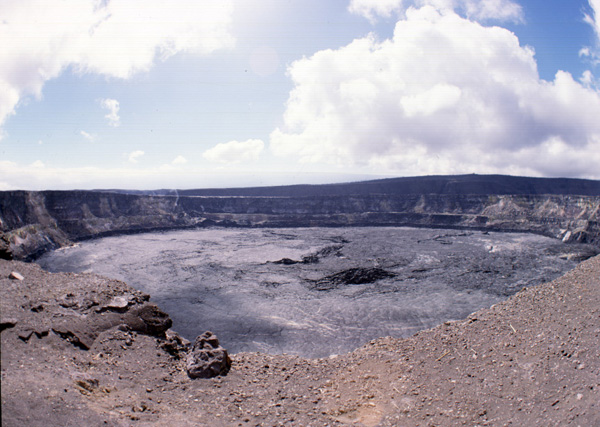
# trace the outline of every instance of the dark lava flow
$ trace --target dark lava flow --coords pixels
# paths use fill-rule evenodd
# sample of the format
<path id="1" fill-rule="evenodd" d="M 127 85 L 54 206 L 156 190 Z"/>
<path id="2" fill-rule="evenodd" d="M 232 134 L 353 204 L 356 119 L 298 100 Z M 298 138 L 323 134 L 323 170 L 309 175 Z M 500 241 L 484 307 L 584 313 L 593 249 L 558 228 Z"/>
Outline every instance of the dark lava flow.
<path id="1" fill-rule="evenodd" d="M 595 253 L 590 246 L 562 244 L 553 239 L 531 234 L 471 232 L 404 228 L 366 228 L 237 229 L 206 229 L 109 237 L 84 242 L 75 247 L 46 254 L 38 262 L 48 271 L 93 272 L 121 280 L 151 295 L 153 301 L 171 315 L 174 329 L 191 340 L 208 329 L 217 334 L 223 346 L 232 352 L 257 351 L 272 353 L 293 353 L 309 357 L 320 357 L 348 352 L 373 339 L 384 336 L 405 337 L 445 321 L 464 318 L 473 311 L 493 305 L 525 287 L 552 280 L 575 266 L 577 261 Z"/>

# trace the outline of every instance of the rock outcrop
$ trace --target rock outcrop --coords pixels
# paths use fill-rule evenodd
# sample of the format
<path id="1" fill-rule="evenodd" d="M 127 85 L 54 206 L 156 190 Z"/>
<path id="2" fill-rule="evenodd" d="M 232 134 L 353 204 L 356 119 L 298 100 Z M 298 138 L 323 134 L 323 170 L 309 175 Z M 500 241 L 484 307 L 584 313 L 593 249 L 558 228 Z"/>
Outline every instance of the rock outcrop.
<path id="1" fill-rule="evenodd" d="M 470 180 L 463 177 L 433 177 L 413 178 L 409 185 L 403 181 L 380 181 L 332 186 L 299 186 L 228 190 L 191 190 L 174 194 L 152 195 L 94 191 L 14 191 L 0 192 L 0 259 L 33 259 L 46 251 L 69 245 L 74 241 L 107 235 L 215 225 L 241 227 L 386 226 L 402 226 L 534 232 L 561 239 L 565 242 L 576 242 L 600 245 L 600 181 L 506 177 L 487 177 L 473 176 Z"/>
<path id="2" fill-rule="evenodd" d="M 149 296 L 139 291 L 135 291 L 118 281 L 109 282 L 112 288 L 107 288 L 104 279 L 91 275 L 87 276 L 89 280 L 89 288 L 78 288 L 76 293 L 70 286 L 70 281 L 77 279 L 77 275 L 63 275 L 70 280 L 65 280 L 64 287 L 46 289 L 42 293 L 43 284 L 38 283 L 39 275 L 38 269 L 28 268 L 29 274 L 23 274 L 13 271 L 5 277 L 10 281 L 5 286 L 9 287 L 17 298 L 2 304 L 2 329 L 16 328 L 18 337 L 26 343 L 34 337 L 39 338 L 54 334 L 76 347 L 85 350 L 91 349 L 98 337 L 114 329 L 157 337 L 165 337 L 165 332 L 173 325 L 170 317 L 153 303 L 148 302 Z"/>

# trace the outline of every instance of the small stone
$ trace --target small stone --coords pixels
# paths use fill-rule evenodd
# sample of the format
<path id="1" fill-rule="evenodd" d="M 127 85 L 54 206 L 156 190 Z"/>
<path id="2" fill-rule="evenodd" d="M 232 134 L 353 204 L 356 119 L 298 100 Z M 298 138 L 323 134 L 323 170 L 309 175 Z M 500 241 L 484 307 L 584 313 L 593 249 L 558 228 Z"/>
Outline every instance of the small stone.
<path id="1" fill-rule="evenodd" d="M 19 273 L 15 271 L 11 272 L 8 277 L 10 278 L 9 279 L 22 281 L 23 279 L 24 281 L 24 276 Z"/>
<path id="2" fill-rule="evenodd" d="M 122 297 L 114 297 L 106 306 L 107 308 L 114 309 L 123 309 L 127 307 L 129 303 L 128 300 Z"/>

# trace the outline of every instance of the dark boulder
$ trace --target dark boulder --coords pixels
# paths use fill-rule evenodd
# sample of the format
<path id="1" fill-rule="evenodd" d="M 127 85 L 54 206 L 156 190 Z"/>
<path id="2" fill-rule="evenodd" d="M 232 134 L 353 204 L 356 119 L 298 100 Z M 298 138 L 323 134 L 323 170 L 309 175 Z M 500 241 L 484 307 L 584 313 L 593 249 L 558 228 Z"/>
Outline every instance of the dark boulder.
<path id="1" fill-rule="evenodd" d="M 231 361 L 226 350 L 221 347 L 217 338 L 213 333 L 208 331 L 197 337 L 191 351 L 188 356 L 186 366 L 189 377 L 193 379 L 200 378 L 210 378 L 221 375 L 226 375 L 231 367 Z"/>

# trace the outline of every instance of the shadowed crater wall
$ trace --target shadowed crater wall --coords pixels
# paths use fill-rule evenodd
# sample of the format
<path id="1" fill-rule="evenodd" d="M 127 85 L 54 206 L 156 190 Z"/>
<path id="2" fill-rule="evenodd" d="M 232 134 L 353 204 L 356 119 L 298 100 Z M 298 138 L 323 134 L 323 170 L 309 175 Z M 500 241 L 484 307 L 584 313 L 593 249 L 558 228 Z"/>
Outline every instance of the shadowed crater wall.
<path id="1" fill-rule="evenodd" d="M 401 226 L 531 232 L 561 239 L 565 242 L 600 244 L 600 226 L 598 220 L 600 201 L 600 182 L 591 180 L 511 177 L 495 175 L 463 175 L 402 178 L 343 184 L 200 190 L 162 190 L 150 192 L 108 190 L 98 191 L 0 191 L 0 257 L 8 259 L 32 259 L 49 250 L 68 245 L 75 241 L 109 235 L 159 230 L 204 227 L 216 225 L 228 227 L 292 227 Z"/>

